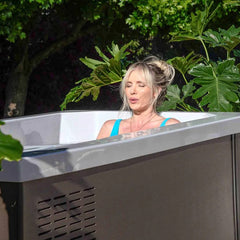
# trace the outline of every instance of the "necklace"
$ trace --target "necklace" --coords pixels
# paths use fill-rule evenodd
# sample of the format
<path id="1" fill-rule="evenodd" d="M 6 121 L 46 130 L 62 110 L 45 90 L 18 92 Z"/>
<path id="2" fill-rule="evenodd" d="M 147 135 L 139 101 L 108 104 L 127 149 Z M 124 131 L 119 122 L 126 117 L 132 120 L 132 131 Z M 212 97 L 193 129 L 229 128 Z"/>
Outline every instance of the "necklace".
<path id="1" fill-rule="evenodd" d="M 130 120 L 130 131 L 132 132 L 142 130 L 143 127 L 153 119 L 156 115 L 154 113 L 154 115 L 150 117 L 150 119 L 145 122 L 140 128 L 136 128 L 138 129 L 133 131 L 132 126 L 132 117 Z"/>

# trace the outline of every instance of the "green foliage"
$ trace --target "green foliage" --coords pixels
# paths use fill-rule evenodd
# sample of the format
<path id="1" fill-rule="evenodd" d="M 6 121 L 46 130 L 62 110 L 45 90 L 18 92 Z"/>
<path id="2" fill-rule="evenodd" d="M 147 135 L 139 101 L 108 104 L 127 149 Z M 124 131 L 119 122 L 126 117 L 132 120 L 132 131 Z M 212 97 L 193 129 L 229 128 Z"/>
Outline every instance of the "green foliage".
<path id="1" fill-rule="evenodd" d="M 121 1 L 120 5 L 124 2 L 131 3 L 135 4 L 135 8 L 127 20 L 127 24 L 128 23 L 132 29 L 139 29 L 144 35 L 149 34 L 150 36 L 154 36 L 159 32 L 159 28 L 163 29 L 170 26 L 170 29 L 180 29 L 184 28 L 186 23 L 189 18 L 189 10 L 194 5 L 198 4 L 202 2 L 201 0 L 195 0 L 194 2 L 191 0 L 187 0 L 181 1 L 183 0 L 167 1 L 157 0 L 153 1 L 149 0 L 147 1 Z"/>
<path id="2" fill-rule="evenodd" d="M 98 47 L 94 47 L 102 61 L 97 60 L 86 57 L 79 60 L 92 70 L 90 76 L 82 79 L 80 81 L 76 82 L 77 86 L 71 89 L 60 106 L 62 110 L 66 109 L 67 104 L 71 102 L 78 102 L 85 97 L 92 95 L 92 99 L 95 101 L 98 97 L 100 92 L 100 88 L 108 85 L 117 83 L 122 81 L 122 78 L 125 72 L 127 63 L 126 56 L 130 54 L 127 50 L 131 45 L 135 45 L 137 43 L 131 42 L 125 45 L 119 49 L 119 46 L 113 42 L 111 48 L 107 47 L 108 51 L 112 57 L 108 58 Z"/>
<path id="3" fill-rule="evenodd" d="M 191 16 L 191 21 L 188 25 L 187 23 L 184 31 L 180 32 L 173 32 L 171 33 L 172 37 L 172 41 L 177 41 L 196 40 L 200 40 L 202 36 L 204 30 L 209 22 L 214 16 L 215 15 L 218 8 L 218 6 L 210 15 L 210 10 L 213 4 L 213 2 L 209 5 L 211 6 L 206 6 L 204 11 L 197 10 L 195 14 L 192 11 Z"/>
<path id="4" fill-rule="evenodd" d="M 188 28 L 189 23 L 192 13 L 199 12 L 203 9 L 209 0 L 174 0 L 170 1 L 156 0 L 146 0 L 142 1 L 132 0 L 112 0 L 117 3 L 118 3 L 121 8 L 127 8 L 131 9 L 129 16 L 126 20 L 127 24 L 134 30 L 140 31 L 144 35 L 155 36 L 158 34 L 163 34 L 163 30 L 167 34 L 169 31 L 178 32 L 181 30 Z M 234 9 L 233 4 L 236 6 L 238 1 L 222 0 L 218 0 L 220 9 L 218 12 L 218 19 L 222 19 L 223 17 L 236 11 L 236 7 Z M 205 27 L 199 24 L 198 28 L 203 28 Z M 199 16 L 197 14 L 195 20 L 197 21 Z M 206 16 L 200 16 L 203 20 Z M 205 20 L 202 24 L 208 24 Z M 191 27 L 192 31 L 194 29 Z"/>
<path id="5" fill-rule="evenodd" d="M 235 8 L 240 6 L 240 1 L 238 0 L 224 0 L 223 2 L 223 6 L 227 8 L 230 6 L 230 9 L 235 9 Z"/>
<path id="6" fill-rule="evenodd" d="M 15 42 L 17 38 L 23 39 L 27 36 L 25 30 L 26 26 L 30 20 L 37 12 L 45 10 L 52 7 L 56 4 L 60 4 L 64 0 L 22 0 L 18 1 L 12 0 L 5 1 L 0 1 L 0 35 L 6 36 L 7 40 L 11 42 Z"/>
<path id="7" fill-rule="evenodd" d="M 1 163 L 3 159 L 10 161 L 18 161 L 21 159 L 23 148 L 20 142 L 9 135 L 6 135 L 1 132 L 1 129 L 0 131 L 0 171 L 1 169 Z M 4 123 L 0 121 L 0 126 L 4 124 Z"/>
<path id="8" fill-rule="evenodd" d="M 180 72 L 185 82 L 182 88 L 176 85 L 169 86 L 168 90 L 167 99 L 158 110 L 162 111 L 178 109 L 184 111 L 239 111 L 239 102 L 240 64 L 235 65 L 235 58 L 240 55 L 239 50 L 235 49 L 240 42 L 240 29 L 232 25 L 229 29 L 225 30 L 220 28 L 216 31 L 210 29 L 206 30 L 209 23 L 219 13 L 220 5 L 215 6 L 213 1 L 208 5 L 206 4 L 204 10 L 197 10 L 195 14 L 191 13 L 191 21 L 187 23 L 182 31 L 178 32 L 172 32 L 172 37 L 171 41 L 197 41 L 202 45 L 205 52 L 205 56 L 191 52 L 185 57 L 176 57 L 168 61 L 174 68 Z M 94 101 L 97 99 L 101 87 L 119 82 L 122 80 L 126 67 L 122 63 L 128 53 L 125 51 L 129 45 L 125 45 L 121 50 L 117 45 L 112 44 L 112 49 L 108 48 L 108 52 L 111 54 L 112 58 L 108 58 L 97 46 L 96 50 L 103 61 L 86 58 L 80 59 L 84 64 L 93 70 L 90 76 L 79 81 L 76 87 L 69 92 L 61 106 L 61 109 L 65 109 L 68 102 L 77 102 L 87 96 L 92 95 Z M 209 56 L 209 48 L 216 48 L 216 47 L 224 49 L 227 53 L 225 59 L 214 62 Z M 118 3 L 122 6 L 132 1 L 125 1 L 123 0 Z M 142 11 L 148 11 L 148 9 L 142 9 Z M 231 52 L 233 56 L 230 58 Z"/>
<path id="9" fill-rule="evenodd" d="M 185 57 L 177 57 L 168 61 L 182 74 L 186 84 L 181 89 L 176 85 L 169 87 L 167 97 L 168 100 L 157 110 L 165 110 L 176 109 L 190 111 L 204 111 L 204 109 L 208 111 L 239 111 L 239 99 L 240 77 L 239 64 L 235 65 L 235 58 L 239 56 L 239 50 L 234 49 L 240 44 L 240 28 L 236 28 L 233 24 L 229 29 L 225 30 L 220 28 L 216 31 L 209 29 L 205 31 L 207 25 L 217 12 L 218 7 L 211 11 L 212 2 L 209 7 L 207 5 L 204 11 L 198 11 L 196 15 L 192 15 L 192 20 L 186 29 L 178 34 L 174 33 L 171 41 L 181 41 L 196 40 L 201 43 L 205 51 L 205 56 L 198 56 L 191 53 Z M 220 60 L 216 62 L 210 59 L 207 45 L 210 48 L 223 48 L 227 52 L 226 59 Z M 233 52 L 234 58 L 230 58 L 230 53 Z M 187 79 L 187 74 L 191 76 L 190 80 Z M 186 103 L 191 102 L 191 106 Z"/>
<path id="10" fill-rule="evenodd" d="M 229 29 L 225 30 L 220 28 L 218 32 L 210 29 L 209 30 L 204 32 L 203 40 L 207 43 L 208 43 L 210 47 L 223 47 L 227 52 L 227 58 L 231 57 L 230 56 L 230 54 L 233 50 L 240 42 L 240 27 L 238 28 L 236 28 L 233 24 Z"/>
<path id="11" fill-rule="evenodd" d="M 182 75 L 186 83 L 187 83 L 187 81 L 185 77 L 185 74 L 196 64 L 201 61 L 202 61 L 202 59 L 201 55 L 195 55 L 194 52 L 190 52 L 186 57 L 176 57 L 169 60 L 168 61 L 170 64 L 174 66 L 174 68 L 178 70 Z"/>
<path id="12" fill-rule="evenodd" d="M 239 98 L 238 93 L 240 80 L 240 76 L 238 68 L 234 64 L 234 59 L 230 59 L 213 64 L 206 65 L 202 64 L 197 65 L 188 72 L 195 77 L 193 81 L 200 86 L 197 91 L 193 94 L 193 98 L 196 99 L 202 98 L 200 104 L 202 106 L 208 105 L 207 106 L 210 111 L 229 112 L 237 110 L 233 108 L 234 103 L 239 103 Z"/>
<path id="13" fill-rule="evenodd" d="M 168 101 L 163 102 L 163 104 L 156 110 L 160 111 L 164 111 L 173 110 L 177 109 L 183 111 L 197 111 L 199 110 L 189 104 L 188 105 L 185 101 L 188 97 L 192 96 L 193 92 L 196 88 L 193 84 L 192 82 L 188 83 L 189 84 L 184 85 L 182 89 L 180 89 L 177 85 L 173 85 L 168 87 L 168 92 L 167 97 Z"/>

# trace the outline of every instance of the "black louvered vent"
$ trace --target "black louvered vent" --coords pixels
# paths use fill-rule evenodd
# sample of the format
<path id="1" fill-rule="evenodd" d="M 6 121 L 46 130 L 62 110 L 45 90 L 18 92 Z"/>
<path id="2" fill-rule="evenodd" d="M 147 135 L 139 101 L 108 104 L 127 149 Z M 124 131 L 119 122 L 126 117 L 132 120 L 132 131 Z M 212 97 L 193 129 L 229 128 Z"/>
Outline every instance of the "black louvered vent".
<path id="1" fill-rule="evenodd" d="M 96 213 L 95 188 L 91 187 L 80 191 L 71 192 L 71 193 L 64 195 L 55 196 L 38 202 L 38 228 L 39 230 L 38 235 L 40 240 L 83 240 L 93 240 L 97 239 L 94 237 L 96 230 Z"/>

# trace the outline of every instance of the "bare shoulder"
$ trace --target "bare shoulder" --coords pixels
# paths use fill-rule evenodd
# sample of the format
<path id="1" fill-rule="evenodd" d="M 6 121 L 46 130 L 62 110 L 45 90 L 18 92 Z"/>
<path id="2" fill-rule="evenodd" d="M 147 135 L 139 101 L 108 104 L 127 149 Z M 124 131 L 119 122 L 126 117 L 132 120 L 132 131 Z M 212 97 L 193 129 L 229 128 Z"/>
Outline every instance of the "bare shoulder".
<path id="1" fill-rule="evenodd" d="M 113 120 L 109 120 L 105 121 L 103 125 L 102 126 L 103 129 L 105 130 L 109 130 L 110 129 L 111 130 L 116 120 L 117 119 L 111 119 Z"/>
<path id="2" fill-rule="evenodd" d="M 105 138 L 110 136 L 113 126 L 116 120 L 117 119 L 113 119 L 111 120 L 105 121 L 101 128 L 97 137 L 97 139 Z"/>
<path id="3" fill-rule="evenodd" d="M 174 118 L 170 118 L 166 123 L 166 125 L 171 125 L 175 124 L 180 123 L 180 121 Z"/>

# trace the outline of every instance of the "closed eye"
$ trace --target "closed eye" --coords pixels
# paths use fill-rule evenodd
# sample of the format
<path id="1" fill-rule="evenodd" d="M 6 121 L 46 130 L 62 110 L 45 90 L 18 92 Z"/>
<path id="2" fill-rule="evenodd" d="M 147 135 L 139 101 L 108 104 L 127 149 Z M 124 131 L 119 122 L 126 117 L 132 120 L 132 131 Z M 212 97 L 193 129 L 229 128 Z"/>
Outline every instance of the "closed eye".
<path id="1" fill-rule="evenodd" d="M 128 82 L 127 82 L 125 86 L 126 87 L 131 87 L 132 85 L 132 83 Z"/>

